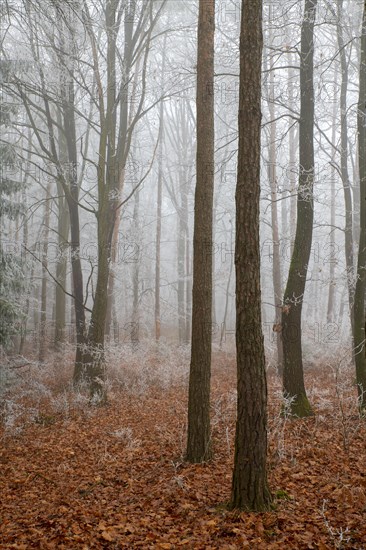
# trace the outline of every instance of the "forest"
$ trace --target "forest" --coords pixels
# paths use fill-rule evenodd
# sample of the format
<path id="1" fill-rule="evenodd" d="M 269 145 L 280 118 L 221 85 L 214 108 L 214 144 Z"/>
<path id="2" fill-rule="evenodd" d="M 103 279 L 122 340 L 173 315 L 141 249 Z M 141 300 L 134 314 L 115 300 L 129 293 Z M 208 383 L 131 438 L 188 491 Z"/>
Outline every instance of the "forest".
<path id="1" fill-rule="evenodd" d="M 366 0 L 0 0 L 0 549 L 196 549 L 209 550 L 366 549 Z"/>

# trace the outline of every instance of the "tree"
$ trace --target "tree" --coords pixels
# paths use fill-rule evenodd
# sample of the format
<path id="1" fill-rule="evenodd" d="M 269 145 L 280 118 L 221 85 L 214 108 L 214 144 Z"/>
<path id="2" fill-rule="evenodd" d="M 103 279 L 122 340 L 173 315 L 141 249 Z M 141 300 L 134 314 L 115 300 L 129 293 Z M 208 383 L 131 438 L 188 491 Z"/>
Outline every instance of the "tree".
<path id="1" fill-rule="evenodd" d="M 190 342 L 190 305 L 192 289 L 190 282 L 189 221 L 189 212 L 188 203 L 192 179 L 191 170 L 191 160 L 194 154 L 195 142 L 192 138 L 192 134 L 195 130 L 195 116 L 190 105 L 189 97 L 181 97 L 179 101 L 172 104 L 168 114 L 165 131 L 167 138 L 167 144 L 174 152 L 175 163 L 173 171 L 168 167 L 169 178 L 165 179 L 165 186 L 178 217 L 177 222 L 177 291 L 178 313 L 178 335 L 179 345 Z"/>
<path id="2" fill-rule="evenodd" d="M 341 80 L 340 103 L 341 116 L 340 163 L 340 170 L 344 193 L 345 213 L 345 250 L 349 306 L 352 334 L 354 326 L 354 262 L 353 239 L 353 226 L 352 191 L 348 168 L 349 150 L 347 96 L 347 92 L 349 83 L 348 66 L 342 28 L 341 20 L 342 12 L 344 11 L 343 0 L 338 0 L 337 7 L 337 38 L 339 51 L 341 70 Z"/>
<path id="3" fill-rule="evenodd" d="M 135 13 L 136 4 L 132 1 L 126 4 L 118 0 L 112 1 L 107 0 L 103 2 L 105 22 L 106 56 L 99 49 L 100 35 L 93 30 L 93 15 L 85 1 L 82 19 L 90 41 L 93 60 L 93 70 L 98 92 L 97 102 L 99 122 L 97 177 L 97 205 L 94 211 L 97 222 L 97 238 L 98 254 L 95 292 L 87 338 L 87 349 L 83 355 L 82 368 L 75 371 L 75 378 L 85 375 L 90 383 L 91 393 L 104 401 L 106 397 L 103 383 L 105 375 L 104 348 L 108 303 L 108 286 L 110 275 L 114 229 L 122 206 L 128 199 L 121 201 L 126 165 L 134 132 L 138 121 L 147 113 L 144 109 L 146 72 L 152 34 L 165 2 L 154 12 L 152 3 L 143 2 L 139 14 Z M 133 63 L 140 55 L 140 48 L 143 52 L 142 73 L 143 87 L 136 111 L 129 126 L 128 106 L 130 71 Z M 119 34 L 124 18 L 124 57 L 122 61 L 119 53 Z M 103 79 L 103 68 L 106 72 L 105 90 Z"/>
<path id="4" fill-rule="evenodd" d="M 159 148 L 158 165 L 157 188 L 157 210 L 156 233 L 155 266 L 155 307 L 154 311 L 155 329 L 155 338 L 158 343 L 161 335 L 160 293 L 161 253 L 162 204 L 163 172 L 163 151 L 164 129 L 164 103 L 162 99 L 160 102 L 159 125 Z M 164 37 L 162 60 L 161 78 L 162 80 L 162 92 L 164 92 L 165 66 L 166 62 L 166 34 Z"/>
<path id="5" fill-rule="evenodd" d="M 22 308 L 19 297 L 24 288 L 23 260 L 20 254 L 13 250 L 12 243 L 6 243 L 7 231 L 6 222 L 10 223 L 18 219 L 23 214 L 23 206 L 18 200 L 18 193 L 25 187 L 22 178 L 16 177 L 19 175 L 17 154 L 7 134 L 12 125 L 12 120 L 16 115 L 17 110 L 12 103 L 12 97 L 8 96 L 9 101 L 0 101 L 0 127 L 1 131 L 0 154 L 1 171 L 0 176 L 0 347 L 8 348 L 11 343 L 11 338 L 18 330 L 20 320 L 22 316 Z M 0 92 L 4 99 L 6 94 L 3 95 L 2 84 L 10 78 L 11 68 L 11 60 L 7 64 L 3 59 L 2 64 L 2 80 L 0 84 Z"/>
<path id="6" fill-rule="evenodd" d="M 267 483 L 266 465 L 267 443 L 267 390 L 264 347 L 261 318 L 260 259 L 259 222 L 261 115 L 261 61 L 263 44 L 262 25 L 262 0 L 243 0 L 240 41 L 240 68 L 239 113 L 238 125 L 239 131 L 238 166 L 236 194 L 236 229 L 235 252 L 236 280 L 236 338 L 237 360 L 237 384 L 238 390 L 234 466 L 232 484 L 231 507 L 252 510 L 264 510 L 268 508 L 271 498 Z"/>
<path id="7" fill-rule="evenodd" d="M 299 137 L 299 180 L 297 202 L 297 221 L 294 245 L 284 297 L 284 304 L 282 310 L 282 326 L 284 363 L 283 370 L 283 385 L 285 398 L 289 398 L 291 414 L 300 417 L 308 416 L 313 414 L 305 389 L 303 368 L 301 322 L 302 308 L 311 249 L 313 228 L 314 206 L 313 188 L 314 184 L 314 88 L 313 83 L 314 59 L 314 48 L 313 39 L 317 0 L 305 0 L 304 14 L 301 31 L 300 78 L 300 91 L 301 95 L 300 106 Z"/>
<path id="8" fill-rule="evenodd" d="M 365 2 L 362 22 L 361 45 L 361 54 L 359 76 L 360 84 L 359 91 L 358 114 L 358 149 L 359 171 L 360 193 L 360 228 L 357 271 L 357 277 L 354 304 L 354 338 L 356 377 L 359 401 L 360 412 L 365 413 L 366 409 L 366 378 L 365 325 L 365 302 L 366 280 L 366 0 Z"/>
<path id="9" fill-rule="evenodd" d="M 280 250 L 280 237 L 278 220 L 277 201 L 277 157 L 276 146 L 277 132 L 275 102 L 274 67 L 273 59 L 271 59 L 270 64 L 268 91 L 268 106 L 270 117 L 270 124 L 268 142 L 268 177 L 270 186 L 271 198 L 271 222 L 273 249 L 272 272 L 274 295 L 274 306 L 275 308 L 274 321 L 276 335 L 277 357 L 277 370 L 280 377 L 282 377 L 283 361 L 282 338 L 281 332 L 278 328 L 281 322 L 282 281 Z M 269 39 L 271 46 L 273 43 L 273 34 L 271 29 L 269 35 Z M 270 5 L 269 13 L 270 21 L 272 17 L 272 10 Z"/>
<path id="10" fill-rule="evenodd" d="M 193 249 L 192 327 L 191 353 L 188 408 L 188 433 L 186 459 L 191 462 L 201 462 L 209 459 L 211 454 L 210 411 L 211 348 L 212 328 L 212 263 L 213 245 L 212 240 L 214 172 L 214 40 L 215 18 L 215 0 L 200 0 L 199 5 L 197 65 L 197 133 L 196 178 Z"/>

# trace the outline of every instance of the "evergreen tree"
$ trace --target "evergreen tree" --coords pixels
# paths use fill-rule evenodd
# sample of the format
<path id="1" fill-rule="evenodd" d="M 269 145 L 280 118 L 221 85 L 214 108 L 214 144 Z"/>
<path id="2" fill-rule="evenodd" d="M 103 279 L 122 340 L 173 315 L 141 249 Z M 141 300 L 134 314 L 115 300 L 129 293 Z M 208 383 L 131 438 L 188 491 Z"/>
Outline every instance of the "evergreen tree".
<path id="1" fill-rule="evenodd" d="M 11 70 L 11 62 L 2 62 L 0 69 L 0 155 L 0 291 L 0 347 L 9 348 L 11 343 L 11 336 L 17 332 L 20 325 L 21 313 L 20 295 L 24 287 L 24 277 L 22 256 L 9 238 L 9 225 L 23 214 L 23 205 L 17 198 L 18 193 L 22 191 L 24 186 L 18 165 L 16 152 L 11 140 L 10 131 L 13 117 L 17 115 L 17 109 L 11 101 L 11 96 L 8 92 L 9 87 L 4 85 L 9 82 Z"/>

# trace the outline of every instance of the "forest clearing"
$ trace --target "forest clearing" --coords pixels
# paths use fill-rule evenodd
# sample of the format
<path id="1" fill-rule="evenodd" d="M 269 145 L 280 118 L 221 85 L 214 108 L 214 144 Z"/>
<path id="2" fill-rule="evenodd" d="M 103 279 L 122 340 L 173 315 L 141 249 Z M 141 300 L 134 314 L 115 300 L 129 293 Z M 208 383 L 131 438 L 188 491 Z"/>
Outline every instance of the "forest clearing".
<path id="1" fill-rule="evenodd" d="M 2 497 L 0 532 L 1 548 L 80 549 L 94 548 L 199 549 L 324 549 L 343 548 L 364 549 L 366 538 L 366 422 L 358 417 L 349 369 L 337 371 L 329 366 L 306 370 L 306 379 L 317 416 L 299 421 L 280 416 L 281 384 L 274 372 L 269 371 L 269 482 L 274 496 L 273 511 L 252 513 L 227 510 L 231 484 L 236 401 L 235 380 L 235 361 L 232 355 L 218 352 L 214 355 L 211 416 L 213 435 L 214 457 L 209 463 L 189 464 L 184 461 L 188 369 L 183 355 L 177 365 L 172 365 L 167 357 L 147 357 L 141 351 L 134 361 L 115 366 L 120 376 L 111 381 L 110 402 L 107 407 L 94 409 L 88 402 L 64 389 L 70 374 L 65 367 L 56 373 L 57 365 L 49 365 L 49 383 L 45 387 L 43 373 L 38 385 L 25 377 L 14 401 L 8 408 L 2 437 L 0 490 Z"/>

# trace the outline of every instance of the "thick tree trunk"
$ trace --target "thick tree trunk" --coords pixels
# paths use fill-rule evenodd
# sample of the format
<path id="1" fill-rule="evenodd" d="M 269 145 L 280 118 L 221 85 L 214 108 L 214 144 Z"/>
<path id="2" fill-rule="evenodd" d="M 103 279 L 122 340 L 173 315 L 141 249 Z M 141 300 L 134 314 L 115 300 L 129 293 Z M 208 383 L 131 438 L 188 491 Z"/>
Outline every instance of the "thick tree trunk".
<path id="1" fill-rule="evenodd" d="M 261 114 L 261 60 L 263 43 L 262 30 L 262 0 L 243 0 L 240 42 L 240 67 L 238 172 L 236 192 L 236 238 L 235 255 L 236 277 L 236 336 L 238 391 L 234 465 L 232 485 L 231 507 L 257 511 L 269 509 L 271 497 L 267 484 L 266 462 L 267 448 L 267 388 L 265 366 L 264 346 L 261 321 L 260 252 L 259 225 Z"/>
<path id="2" fill-rule="evenodd" d="M 282 325 L 284 364 L 283 382 L 284 396 L 290 400 L 289 405 L 290 412 L 295 416 L 302 417 L 313 414 L 305 389 L 302 356 L 302 349 L 301 316 L 310 256 L 312 240 L 314 205 L 313 189 L 314 181 L 314 101 L 313 72 L 314 44 L 313 39 L 317 0 L 305 0 L 304 18 L 302 24 L 301 39 L 300 80 L 301 99 L 299 133 L 299 179 L 297 209 L 297 222 L 294 246 L 284 298 L 284 305 L 282 311 Z"/>
<path id="3" fill-rule="evenodd" d="M 199 5 L 197 72 L 197 133 L 196 180 L 194 224 L 192 315 L 192 331 L 188 410 L 188 433 L 186 459 L 191 462 L 201 462 L 211 458 L 210 401 L 212 314 L 212 225 L 214 178 L 214 50 L 215 0 L 200 0 Z"/>
<path id="4" fill-rule="evenodd" d="M 366 272 L 366 0 L 365 2 L 363 16 L 361 41 L 360 84 L 358 110 L 358 145 L 359 167 L 360 193 L 360 233 L 357 270 L 357 278 L 354 305 L 354 349 L 356 369 L 356 375 L 360 412 L 365 415 L 366 409 L 366 379 L 365 310 Z"/>

